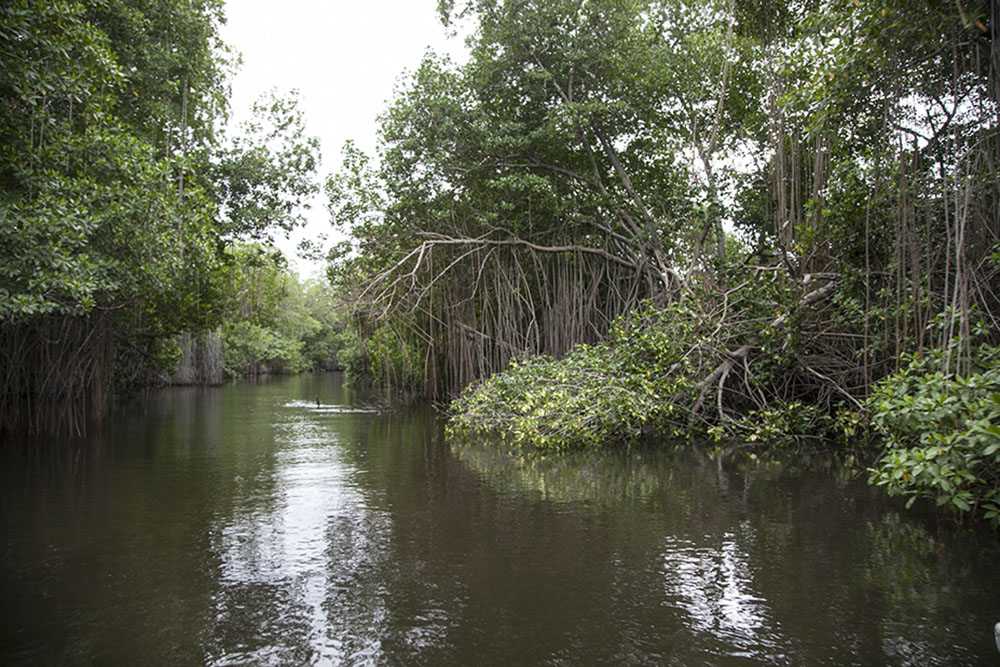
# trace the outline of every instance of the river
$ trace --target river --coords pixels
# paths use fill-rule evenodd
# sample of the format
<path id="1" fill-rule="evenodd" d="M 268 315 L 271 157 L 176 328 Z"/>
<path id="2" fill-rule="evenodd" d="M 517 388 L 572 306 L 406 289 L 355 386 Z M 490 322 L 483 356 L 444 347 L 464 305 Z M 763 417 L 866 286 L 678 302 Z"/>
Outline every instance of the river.
<path id="1" fill-rule="evenodd" d="M 356 406 L 338 374 L 235 383 L 222 388 L 173 388 L 149 394 L 84 439 L 9 445 L 0 458 L 0 611 L 0 664 L 72 664 L 648 665 L 909 665 L 998 664 L 991 628 L 1000 616 L 1000 539 L 978 528 L 956 528 L 929 513 L 909 512 L 841 467 L 722 461 L 694 451 L 637 450 L 525 461 L 485 444 L 448 445 L 430 407 L 380 415 Z"/>

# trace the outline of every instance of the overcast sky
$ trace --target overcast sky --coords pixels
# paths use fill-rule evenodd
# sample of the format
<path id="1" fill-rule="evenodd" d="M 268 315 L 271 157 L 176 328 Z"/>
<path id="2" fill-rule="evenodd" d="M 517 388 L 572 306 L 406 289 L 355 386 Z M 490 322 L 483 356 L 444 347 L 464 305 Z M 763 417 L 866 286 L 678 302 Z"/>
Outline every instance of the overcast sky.
<path id="1" fill-rule="evenodd" d="M 352 138 L 362 150 L 373 155 L 376 141 L 376 116 L 383 110 L 402 71 L 416 69 L 427 47 L 456 56 L 464 50 L 460 38 L 449 39 L 436 14 L 436 0 L 227 0 L 227 23 L 222 30 L 223 39 L 242 54 L 243 64 L 233 81 L 231 106 L 234 122 L 246 117 L 254 100 L 273 87 L 280 92 L 299 89 L 309 132 L 321 139 L 323 160 L 321 170 L 323 176 L 338 169 L 341 145 Z M 278 244 L 292 260 L 299 237 L 331 232 L 323 199 L 319 196 L 308 213 L 309 223 L 305 230 Z M 296 259 L 300 273 L 308 275 L 317 270 Z"/>

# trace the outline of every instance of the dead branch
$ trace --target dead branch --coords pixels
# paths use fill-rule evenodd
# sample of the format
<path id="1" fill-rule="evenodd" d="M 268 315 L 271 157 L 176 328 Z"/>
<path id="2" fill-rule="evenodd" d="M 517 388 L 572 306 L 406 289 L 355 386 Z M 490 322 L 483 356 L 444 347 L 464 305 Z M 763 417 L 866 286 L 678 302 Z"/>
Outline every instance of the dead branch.
<path id="1" fill-rule="evenodd" d="M 699 393 L 697 398 L 690 411 L 691 418 L 697 417 L 702 408 L 708 391 L 715 385 L 719 393 L 719 409 L 721 417 L 721 392 L 726 378 L 736 363 L 745 362 L 754 348 L 759 342 L 762 334 L 755 334 L 748 343 L 743 345 L 731 352 L 725 352 L 725 359 L 707 376 L 696 387 Z M 797 305 L 799 309 L 810 306 L 828 299 L 835 291 L 837 281 L 831 281 L 825 285 L 803 296 Z M 783 313 L 770 322 L 767 328 L 777 330 L 785 325 L 789 317 L 789 313 Z"/>

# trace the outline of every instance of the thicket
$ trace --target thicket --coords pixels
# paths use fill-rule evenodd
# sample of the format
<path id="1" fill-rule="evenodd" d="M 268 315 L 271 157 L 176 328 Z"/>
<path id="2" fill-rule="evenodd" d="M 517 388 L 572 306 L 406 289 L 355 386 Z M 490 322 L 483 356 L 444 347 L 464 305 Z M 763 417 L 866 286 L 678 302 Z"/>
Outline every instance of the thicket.
<path id="1" fill-rule="evenodd" d="M 219 131 L 227 117 L 227 74 L 233 63 L 218 35 L 224 8 L 221 0 L 106 0 L 81 2 L 12 0 L 0 6 L 0 297 L 0 431 L 56 429 L 80 431 L 89 416 L 103 416 L 117 389 L 156 377 L 176 355 L 172 341 L 181 333 L 213 330 L 223 321 L 226 246 L 244 239 L 264 239 L 296 223 L 296 209 L 316 187 L 311 178 L 317 159 L 317 141 L 306 137 L 294 99 L 264 100 L 252 122 L 233 140 Z"/>
<path id="2" fill-rule="evenodd" d="M 908 506 L 918 497 L 925 497 L 958 512 L 978 513 L 1000 528 L 1000 348 L 983 345 L 976 348 L 970 369 L 962 374 L 945 374 L 947 355 L 956 353 L 954 349 L 933 349 L 921 358 L 912 358 L 903 369 L 879 382 L 875 387 L 868 404 L 875 425 L 883 437 L 884 454 L 871 472 L 870 481 L 887 489 L 890 493 L 909 497 Z"/>
<path id="3" fill-rule="evenodd" d="M 542 450 L 621 444 L 646 435 L 708 437 L 742 444 L 811 438 L 854 447 L 874 436 L 886 459 L 872 458 L 872 480 L 895 492 L 930 496 L 958 510 L 995 514 L 995 415 L 990 397 L 995 346 L 999 344 L 1000 236 L 1000 10 L 994 2 L 926 3 L 915 0 L 817 0 L 800 4 L 746 0 L 473 1 L 442 4 L 442 17 L 469 25 L 471 60 L 461 67 L 429 54 L 381 118 L 382 144 L 378 163 L 349 148 L 343 169 L 326 184 L 335 222 L 352 235 L 349 244 L 331 256 L 330 277 L 353 303 L 353 365 L 387 393 L 453 398 L 452 432 L 491 432 Z M 948 419 L 898 409 L 889 395 L 940 401 Z M 954 444 L 931 458 L 951 461 L 952 469 L 925 463 L 939 437 Z M 924 447 L 918 465 L 906 447 Z"/>
<path id="4" fill-rule="evenodd" d="M 288 268 L 286 259 L 278 249 L 257 244 L 244 244 L 230 248 L 225 294 L 224 322 L 222 326 L 223 370 L 226 377 L 241 377 L 262 374 L 296 373 L 309 370 L 330 370 L 336 367 L 342 329 L 342 315 L 334 308 L 335 300 L 326 283 L 314 280 L 303 282 Z"/>
<path id="5" fill-rule="evenodd" d="M 693 297 L 660 307 L 648 303 L 614 322 L 604 340 L 594 345 L 577 345 L 561 358 L 527 355 L 510 363 L 509 369 L 469 386 L 450 406 L 449 432 L 455 436 L 496 436 L 541 453 L 660 440 L 705 440 L 773 444 L 806 438 L 826 440 L 850 424 L 852 415 L 836 413 L 840 402 L 812 394 L 816 384 L 796 358 L 796 351 L 789 345 L 797 329 L 788 327 L 784 321 L 816 317 L 812 300 L 804 300 L 783 319 L 762 328 L 760 317 L 737 321 L 724 312 L 707 312 L 698 307 L 707 301 Z M 741 297 L 752 299 L 754 307 L 734 303 L 729 306 L 767 316 L 776 303 L 786 303 L 775 284 L 750 275 L 757 284 L 743 288 Z M 751 337 L 756 338 L 755 350 L 765 353 L 752 360 L 747 356 L 738 361 L 718 354 Z M 822 286 L 812 293 L 813 299 L 828 298 L 831 292 Z"/>

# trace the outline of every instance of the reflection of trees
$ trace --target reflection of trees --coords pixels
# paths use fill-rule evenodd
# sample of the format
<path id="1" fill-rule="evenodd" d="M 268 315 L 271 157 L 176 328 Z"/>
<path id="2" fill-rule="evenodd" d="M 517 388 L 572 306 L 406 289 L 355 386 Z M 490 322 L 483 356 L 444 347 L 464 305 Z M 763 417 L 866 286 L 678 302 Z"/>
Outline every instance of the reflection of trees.
<path id="1" fill-rule="evenodd" d="M 644 498 L 671 481 L 657 475 L 653 465 L 642 463 L 634 465 L 626 458 L 598 451 L 586 451 L 555 457 L 535 457 L 492 443 L 470 443 L 457 441 L 450 444 L 454 454 L 491 485 L 536 492 L 545 500 L 557 502 L 575 502 L 586 501 L 609 502 L 622 501 L 628 498 Z"/>
<path id="2" fill-rule="evenodd" d="M 745 457 L 724 454 L 710 455 L 698 448 L 679 446 L 673 449 L 651 448 L 606 451 L 590 450 L 549 457 L 534 455 L 490 441 L 475 442 L 455 440 L 450 443 L 451 451 L 473 471 L 498 490 L 537 493 L 543 500 L 560 503 L 584 502 L 605 505 L 639 501 L 689 516 L 692 504 L 701 518 L 724 502 L 726 514 L 736 507 L 745 508 L 753 493 L 767 492 L 775 480 L 808 467 L 800 462 L 774 460 L 759 462 Z"/>
<path id="3" fill-rule="evenodd" d="M 548 459 L 524 457 L 489 443 L 454 443 L 450 446 L 457 457 L 498 492 L 518 494 L 602 520 L 612 513 L 618 521 L 646 521 L 657 534 L 663 602 L 683 617 L 686 630 L 713 656 L 740 656 L 780 663 L 845 663 L 936 664 L 992 660 L 990 633 L 1000 581 L 989 565 L 1000 561 L 1000 545 L 993 535 L 964 533 L 900 511 L 896 504 L 873 492 L 845 466 L 805 463 L 800 459 L 754 462 L 745 457 L 711 458 L 696 450 L 584 453 Z"/>
<path id="4" fill-rule="evenodd" d="M 865 525 L 871 551 L 864 568 L 865 583 L 880 591 L 886 611 L 881 622 L 886 653 L 899 661 L 914 664 L 943 664 L 955 662 L 955 658 L 941 652 L 940 647 L 947 646 L 965 662 L 972 663 L 978 661 L 972 647 L 990 648 L 990 624 L 982 621 L 982 612 L 997 614 L 996 562 L 1000 562 L 1000 546 L 994 536 L 983 533 L 942 531 L 927 523 L 908 521 L 904 515 L 893 512 L 868 520 Z M 913 614 L 913 610 L 935 609 L 934 615 Z"/>
<path id="5" fill-rule="evenodd" d="M 315 396 L 326 406 L 346 404 L 343 394 L 320 376 L 209 390 L 169 390 L 133 418 L 110 424 L 88 454 L 23 460 L 0 480 L 6 555 L 0 559 L 8 609 L 19 613 L 28 599 L 50 620 L 39 633 L 66 639 L 38 657 L 40 662 L 86 662 L 94 656 L 128 664 L 153 651 L 180 661 L 301 663 L 321 659 L 402 664 L 457 664 L 482 655 L 487 663 L 536 664 L 548 662 L 729 664 L 741 661 L 781 664 L 972 664 L 992 661 L 1000 544 L 993 535 L 958 532 L 909 512 L 840 469 L 815 469 L 801 460 L 755 462 L 744 456 L 714 458 L 695 448 L 582 453 L 550 459 L 517 458 L 489 443 L 443 445 L 432 409 L 377 415 L 316 410 Z M 20 488 L 37 487 L 30 499 Z"/>
<path id="6" fill-rule="evenodd" d="M 673 451 L 645 450 L 626 452 L 580 452 L 552 458 L 530 457 L 498 447 L 495 443 L 450 443 L 456 456 L 497 490 L 537 496 L 544 502 L 602 516 L 612 511 L 621 521 L 646 521 L 658 543 L 649 545 L 658 564 L 653 584 L 660 588 L 660 604 L 673 618 L 680 619 L 685 632 L 698 647 L 686 654 L 711 661 L 726 656 L 778 661 L 794 652 L 792 639 L 784 634 L 757 579 L 760 526 L 749 519 L 763 491 L 767 491 L 782 472 L 780 465 L 750 465 L 745 460 L 710 458 L 697 449 L 681 448 Z M 776 507 L 781 503 L 768 501 L 765 506 Z M 630 538 L 627 532 L 617 538 Z"/>

